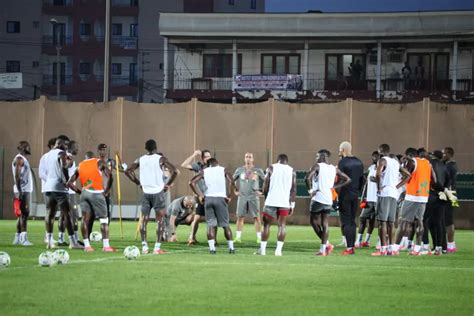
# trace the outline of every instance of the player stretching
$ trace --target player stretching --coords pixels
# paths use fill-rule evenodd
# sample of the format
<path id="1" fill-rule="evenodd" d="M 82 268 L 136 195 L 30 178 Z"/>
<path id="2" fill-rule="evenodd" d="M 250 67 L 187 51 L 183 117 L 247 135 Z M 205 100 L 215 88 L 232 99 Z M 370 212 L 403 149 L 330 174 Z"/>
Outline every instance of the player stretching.
<path id="1" fill-rule="evenodd" d="M 167 158 L 157 154 L 157 145 L 155 140 L 151 139 L 145 142 L 146 154 L 137 159 L 125 172 L 126 176 L 133 182 L 142 187 L 143 193 L 141 212 L 143 216 L 140 231 L 142 242 L 142 253 L 147 254 L 149 250 L 147 240 L 147 224 L 149 220 L 151 209 L 154 209 L 157 223 L 156 236 L 156 241 L 153 254 L 162 254 L 167 253 L 161 249 L 161 244 L 164 233 L 165 226 L 164 222 L 165 210 L 165 193 L 169 188 L 177 176 L 177 171 L 175 166 L 169 162 Z M 171 176 L 167 184 L 163 182 L 163 167 L 169 168 Z M 139 180 L 136 176 L 134 172 L 139 168 Z"/>

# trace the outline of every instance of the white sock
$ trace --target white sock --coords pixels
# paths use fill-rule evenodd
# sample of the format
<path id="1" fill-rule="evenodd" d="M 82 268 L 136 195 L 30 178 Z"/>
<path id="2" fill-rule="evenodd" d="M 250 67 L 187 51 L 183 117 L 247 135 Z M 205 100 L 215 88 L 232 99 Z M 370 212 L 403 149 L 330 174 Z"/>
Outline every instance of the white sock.
<path id="1" fill-rule="evenodd" d="M 359 244 L 362 240 L 362 234 L 358 233 L 357 236 L 356 243 Z"/>
<path id="2" fill-rule="evenodd" d="M 262 255 L 265 255 L 266 251 L 267 241 L 261 241 L 260 246 L 260 250 Z"/>
<path id="3" fill-rule="evenodd" d="M 78 241 L 79 240 L 78 231 L 75 231 L 74 234 L 75 240 Z"/>
<path id="4" fill-rule="evenodd" d="M 156 241 L 154 248 L 154 250 L 160 250 L 161 246 L 161 243 L 157 242 Z"/>
<path id="5" fill-rule="evenodd" d="M 415 245 L 414 248 L 415 253 L 416 252 L 420 252 L 421 248 L 421 246 L 419 245 Z"/>
<path id="6" fill-rule="evenodd" d="M 386 252 L 387 250 L 387 246 L 381 246 L 381 252 Z"/>
<path id="7" fill-rule="evenodd" d="M 142 241 L 142 247 L 147 247 L 148 249 L 148 246 L 147 241 Z"/>
<path id="8" fill-rule="evenodd" d="M 210 251 L 214 251 L 216 250 L 215 245 L 215 240 L 208 240 L 209 249 Z"/>
<path id="9" fill-rule="evenodd" d="M 18 238 L 16 239 L 20 238 L 20 234 L 22 233 L 17 233 L 19 232 L 15 233 L 15 238 Z"/>
<path id="10" fill-rule="evenodd" d="M 282 250 L 284 243 L 283 241 L 277 241 L 277 245 L 275 253 L 276 252 L 281 253 L 282 251 Z"/>
<path id="11" fill-rule="evenodd" d="M 84 245 L 84 247 L 90 247 L 90 243 L 89 239 L 83 239 Z"/>
<path id="12" fill-rule="evenodd" d="M 227 241 L 229 250 L 234 250 L 234 242 L 233 240 L 229 240 Z"/>
<path id="13" fill-rule="evenodd" d="M 390 251 L 390 253 L 393 249 L 393 245 L 389 245 L 388 247 L 388 251 Z"/>
<path id="14" fill-rule="evenodd" d="M 20 242 L 24 242 L 26 239 L 26 232 L 21 232 L 19 238 Z"/>
<path id="15" fill-rule="evenodd" d="M 427 244 L 423 244 L 422 246 L 423 250 L 428 250 L 431 248 L 429 246 L 431 245 Z"/>
<path id="16" fill-rule="evenodd" d="M 69 235 L 68 237 L 71 244 L 76 244 L 74 237 L 74 235 Z"/>
<path id="17" fill-rule="evenodd" d="M 396 244 L 395 244 L 392 246 L 392 250 L 398 252 L 400 248 L 400 246 Z"/>
<path id="18" fill-rule="evenodd" d="M 49 244 L 50 241 L 51 242 L 52 237 L 52 233 L 46 233 L 46 238 Z"/>
<path id="19" fill-rule="evenodd" d="M 106 247 L 110 247 L 109 243 L 109 239 L 103 239 L 103 247 L 105 248 Z"/>
<path id="20" fill-rule="evenodd" d="M 58 235 L 58 242 L 64 242 L 64 232 L 59 232 Z"/>
<path id="21" fill-rule="evenodd" d="M 400 244 L 401 245 L 405 246 L 405 247 L 407 246 L 408 238 L 407 236 L 403 236 L 401 241 Z"/>
<path id="22" fill-rule="evenodd" d="M 241 239 L 242 231 L 236 231 L 236 239 Z"/>
<path id="23" fill-rule="evenodd" d="M 261 232 L 257 232 L 256 235 L 258 240 L 261 240 L 261 236 L 263 234 Z"/>
<path id="24" fill-rule="evenodd" d="M 370 240 L 371 234 L 366 233 L 365 242 L 369 242 Z"/>
<path id="25" fill-rule="evenodd" d="M 320 249 L 320 253 L 325 253 L 326 251 L 326 244 L 321 244 Z"/>
<path id="26" fill-rule="evenodd" d="M 343 234 L 342 238 L 342 242 L 343 244 L 347 244 L 346 238 Z"/>

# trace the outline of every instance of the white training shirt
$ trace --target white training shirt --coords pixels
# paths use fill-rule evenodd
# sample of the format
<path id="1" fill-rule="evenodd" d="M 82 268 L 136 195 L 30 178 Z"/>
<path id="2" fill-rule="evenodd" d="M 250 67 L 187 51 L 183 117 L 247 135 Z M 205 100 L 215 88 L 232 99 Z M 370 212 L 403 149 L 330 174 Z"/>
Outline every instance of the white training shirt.
<path id="1" fill-rule="evenodd" d="M 224 167 L 218 166 L 208 167 L 203 170 L 204 177 L 204 181 L 206 185 L 207 189 L 205 193 L 205 197 L 223 197 L 223 198 L 227 197 L 226 190 L 226 182 L 225 171 Z"/>
<path id="2" fill-rule="evenodd" d="M 366 194 L 366 198 L 367 202 L 377 202 L 377 185 L 375 181 L 371 181 L 370 178 L 373 177 L 375 178 L 376 174 L 376 168 L 377 170 L 375 163 L 368 168 L 368 181 Z"/>
<path id="3" fill-rule="evenodd" d="M 313 180 L 313 191 L 316 191 L 316 194 L 312 198 L 312 200 L 320 203 L 326 205 L 332 205 L 333 203 L 332 194 L 331 190 L 334 186 L 336 175 L 336 166 L 329 164 L 322 162 L 324 163 L 318 163 L 319 167 L 318 175 L 313 178 L 317 178 L 317 187 L 314 187 L 315 183 L 315 180 Z"/>
<path id="4" fill-rule="evenodd" d="M 139 179 L 144 193 L 149 194 L 155 194 L 159 193 L 164 190 L 163 172 L 160 165 L 160 160 L 162 156 L 157 154 L 149 154 L 139 157 Z"/>
<path id="5" fill-rule="evenodd" d="M 39 162 L 39 169 L 38 171 L 39 177 L 41 181 L 41 193 L 44 193 L 45 191 L 45 187 L 47 175 L 46 160 L 47 154 L 50 152 L 43 154 Z"/>
<path id="6" fill-rule="evenodd" d="M 44 166 L 46 174 L 46 181 L 44 187 L 44 192 L 58 192 L 67 193 L 66 182 L 65 176 L 62 169 L 61 163 L 59 159 L 59 155 L 64 151 L 60 149 L 51 149 L 46 155 L 44 162 Z"/>
<path id="7" fill-rule="evenodd" d="M 33 190 L 33 186 L 31 170 L 30 165 L 26 157 L 20 154 L 17 154 L 14 158 L 12 162 L 12 170 L 14 183 L 13 187 L 14 193 L 18 193 L 18 189 L 16 183 L 16 176 L 15 178 L 16 172 L 16 159 L 19 157 L 23 159 L 24 163 L 20 170 L 20 181 L 21 191 L 31 193 Z"/>
<path id="8" fill-rule="evenodd" d="M 391 158 L 387 156 L 385 156 L 380 159 L 385 159 L 386 163 L 385 169 L 382 173 L 381 182 L 381 190 L 380 197 L 390 197 L 398 199 L 399 195 L 398 188 L 397 190 L 396 186 L 399 182 L 399 174 L 400 166 L 399 162 L 395 159 Z"/>
<path id="9" fill-rule="evenodd" d="M 288 165 L 277 163 L 272 165 L 273 169 L 270 180 L 269 189 L 265 202 L 265 206 L 268 206 L 282 208 L 290 208 L 290 194 L 292 185 L 293 175 L 293 168 Z"/>
<path id="10" fill-rule="evenodd" d="M 70 179 L 74 174 L 77 168 L 75 161 L 73 160 L 70 168 L 68 168 L 68 175 Z M 73 195 L 77 193 L 76 192 L 70 188 L 68 189 L 68 193 Z M 71 153 L 67 153 L 68 157 L 70 157 L 71 161 L 73 159 L 73 155 Z"/>

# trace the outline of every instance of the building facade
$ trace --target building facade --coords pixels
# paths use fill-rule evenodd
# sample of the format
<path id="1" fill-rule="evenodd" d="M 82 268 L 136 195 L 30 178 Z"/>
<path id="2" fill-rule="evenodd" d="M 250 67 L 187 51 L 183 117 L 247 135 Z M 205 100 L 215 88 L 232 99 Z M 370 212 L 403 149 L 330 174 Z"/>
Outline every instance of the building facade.
<path id="1" fill-rule="evenodd" d="M 5 3 L 0 18 L 0 73 L 9 72 L 21 72 L 23 77 L 23 89 L 0 89 L 0 100 L 25 100 L 35 98 L 42 94 L 52 98 L 74 101 L 102 101 L 104 80 L 105 18 L 106 0 L 70 0 L 14 1 L 0 0 Z M 137 100 L 147 102 L 162 102 L 164 97 L 163 88 L 164 39 L 160 35 L 158 20 L 162 12 L 263 12 L 265 1 L 238 0 L 234 1 L 215 0 L 207 1 L 178 0 L 174 1 L 156 0 L 111 0 L 110 94 L 111 99 L 120 96 L 130 100 Z"/>
<path id="2" fill-rule="evenodd" d="M 381 99 L 398 101 L 420 99 L 427 96 L 437 99 L 472 98 L 474 70 L 474 11 L 448 12 L 386 13 L 346 13 L 338 14 L 314 13 L 292 14 L 163 14 L 160 18 L 160 29 L 168 48 L 164 51 L 173 52 L 173 63 L 167 71 L 165 86 L 167 98 L 179 101 L 195 97 L 204 100 L 227 102 L 231 100 L 244 102 L 272 98 L 303 101 L 308 100 L 318 101 L 351 97 L 364 100 Z M 296 77 L 298 84 L 290 84 Z"/>

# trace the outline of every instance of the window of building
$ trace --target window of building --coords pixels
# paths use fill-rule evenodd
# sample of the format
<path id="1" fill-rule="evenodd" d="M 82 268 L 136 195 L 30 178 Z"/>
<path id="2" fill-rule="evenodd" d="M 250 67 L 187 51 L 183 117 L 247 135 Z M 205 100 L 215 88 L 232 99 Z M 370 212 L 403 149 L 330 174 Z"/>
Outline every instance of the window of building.
<path id="1" fill-rule="evenodd" d="M 328 54 L 326 57 L 326 77 L 326 89 L 347 90 L 345 89 L 355 90 L 366 89 L 367 86 L 366 81 L 366 55 L 362 54 Z"/>
<path id="2" fill-rule="evenodd" d="M 233 6 L 234 4 L 235 6 L 235 0 L 229 0 L 228 4 Z"/>
<path id="3" fill-rule="evenodd" d="M 121 75 L 122 73 L 122 64 L 120 63 L 112 63 L 111 66 L 111 71 L 112 75 Z"/>
<path id="4" fill-rule="evenodd" d="M 137 64 L 135 63 L 130 63 L 129 66 L 129 84 L 132 85 L 132 86 L 137 84 Z"/>
<path id="5" fill-rule="evenodd" d="M 20 33 L 20 22 L 18 21 L 7 21 L 7 33 Z"/>
<path id="6" fill-rule="evenodd" d="M 262 54 L 261 61 L 261 73 L 265 75 L 275 75 L 296 74 L 300 73 L 300 54 Z"/>
<path id="7" fill-rule="evenodd" d="M 251 0 L 251 4 L 250 5 L 251 9 L 255 10 L 256 8 L 256 0 Z"/>
<path id="8" fill-rule="evenodd" d="M 87 23 L 80 23 L 80 36 L 90 36 L 91 34 L 91 24 Z"/>
<path id="9" fill-rule="evenodd" d="M 121 36 L 122 34 L 122 24 L 118 23 L 113 23 L 112 26 L 112 35 L 117 36 Z"/>
<path id="10" fill-rule="evenodd" d="M 33 61 L 32 63 L 32 67 L 35 68 L 39 67 L 39 61 Z"/>
<path id="11" fill-rule="evenodd" d="M 20 61 L 6 61 L 6 71 L 7 73 L 20 72 Z"/>
<path id="12" fill-rule="evenodd" d="M 138 37 L 138 24 L 130 24 L 130 36 L 133 37 Z"/>
<path id="13" fill-rule="evenodd" d="M 221 78 L 232 78 L 232 54 L 203 54 L 203 77 L 206 78 L 212 77 Z M 237 73 L 240 74 L 242 73 L 242 55 L 238 53 L 237 58 Z"/>
<path id="14" fill-rule="evenodd" d="M 87 62 L 81 62 L 79 65 L 79 74 L 82 75 L 90 75 L 92 71 L 91 72 L 92 66 L 91 68 L 91 63 Z"/>

